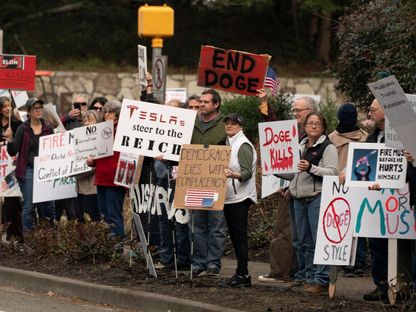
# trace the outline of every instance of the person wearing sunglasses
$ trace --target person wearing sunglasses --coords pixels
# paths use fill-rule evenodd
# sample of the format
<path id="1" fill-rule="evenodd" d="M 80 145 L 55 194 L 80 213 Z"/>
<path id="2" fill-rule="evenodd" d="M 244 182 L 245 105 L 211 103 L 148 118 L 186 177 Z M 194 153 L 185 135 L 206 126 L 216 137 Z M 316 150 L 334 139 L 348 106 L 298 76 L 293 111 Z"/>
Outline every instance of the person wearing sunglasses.
<path id="1" fill-rule="evenodd" d="M 81 114 L 82 112 L 87 110 L 88 108 L 88 97 L 80 94 L 75 94 L 73 97 L 72 108 L 68 113 L 62 116 L 61 117 L 61 121 L 64 126 L 66 130 L 71 130 L 82 126 L 82 119 Z"/>
<path id="2" fill-rule="evenodd" d="M 100 96 L 101 97 L 95 97 L 91 102 L 89 106 L 89 110 L 95 110 L 98 114 L 100 118 L 101 119 L 105 118 L 104 117 L 102 113 L 103 107 L 108 101 L 108 99 L 104 97 Z"/>

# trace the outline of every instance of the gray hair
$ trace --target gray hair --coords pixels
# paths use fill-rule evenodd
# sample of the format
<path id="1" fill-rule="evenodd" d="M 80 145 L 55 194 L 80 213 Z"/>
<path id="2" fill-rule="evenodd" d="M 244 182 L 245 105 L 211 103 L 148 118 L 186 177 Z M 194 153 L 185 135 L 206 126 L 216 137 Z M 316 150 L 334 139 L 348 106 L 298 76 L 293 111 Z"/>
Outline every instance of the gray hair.
<path id="1" fill-rule="evenodd" d="M 297 101 L 301 100 L 305 101 L 306 105 L 308 106 L 307 108 L 311 109 L 311 112 L 318 112 L 318 107 L 315 101 L 312 97 L 306 96 L 305 96 L 297 99 L 295 100 Z"/>
<path id="2" fill-rule="evenodd" d="M 9 101 L 11 104 L 11 99 L 9 97 L 5 96 L 1 96 L 0 99 L 0 104 L 2 105 L 7 101 Z"/>
<path id="3" fill-rule="evenodd" d="M 95 110 L 87 110 L 82 112 L 82 121 L 87 120 L 91 117 L 94 117 L 97 123 L 101 122 L 101 118 L 97 111 Z"/>
<path id="4" fill-rule="evenodd" d="M 104 112 L 110 110 L 115 112 L 115 116 L 118 120 L 120 114 L 121 108 L 121 103 L 117 101 L 112 101 L 114 100 L 110 101 L 109 101 L 104 104 L 103 109 L 102 111 Z"/>

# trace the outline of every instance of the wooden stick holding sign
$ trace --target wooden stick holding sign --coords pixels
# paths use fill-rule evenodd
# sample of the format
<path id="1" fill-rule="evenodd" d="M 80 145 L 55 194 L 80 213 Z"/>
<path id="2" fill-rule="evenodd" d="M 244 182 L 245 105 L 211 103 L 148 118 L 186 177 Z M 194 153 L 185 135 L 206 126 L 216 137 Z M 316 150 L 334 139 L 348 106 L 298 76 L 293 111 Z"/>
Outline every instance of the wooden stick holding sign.
<path id="1" fill-rule="evenodd" d="M 210 46 L 201 46 L 198 74 L 198 79 L 197 86 L 208 87 L 224 91 L 253 96 L 257 96 L 257 90 L 263 88 L 265 76 L 267 71 L 269 61 L 272 56 L 255 54 L 233 50 L 226 50 Z"/>
<path id="2" fill-rule="evenodd" d="M 223 146 L 211 145 L 207 147 L 203 145 L 187 145 L 182 146 L 181 155 L 176 182 L 175 197 L 173 208 L 199 209 L 208 210 L 222 210 L 224 205 L 227 179 L 223 172 L 229 165 L 231 150 L 229 146 Z"/>

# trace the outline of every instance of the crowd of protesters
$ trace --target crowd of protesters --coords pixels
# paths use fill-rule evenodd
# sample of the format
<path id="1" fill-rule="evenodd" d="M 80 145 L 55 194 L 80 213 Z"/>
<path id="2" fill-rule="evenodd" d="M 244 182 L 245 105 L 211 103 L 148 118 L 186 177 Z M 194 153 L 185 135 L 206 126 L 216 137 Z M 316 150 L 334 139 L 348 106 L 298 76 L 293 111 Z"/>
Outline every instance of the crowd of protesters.
<path id="1" fill-rule="evenodd" d="M 374 129 L 369 135 L 357 126 L 357 110 L 354 104 L 348 103 L 341 105 L 338 112 L 339 123 L 335 131 L 328 135 L 326 120 L 311 97 L 302 97 L 292 103 L 291 112 L 299 125 L 300 161 L 297 174 L 287 174 L 279 176 L 290 181 L 289 188 L 280 191 L 277 211 L 275 236 L 270 245 L 270 271 L 258 277 L 259 282 L 280 282 L 312 294 L 320 294 L 328 290 L 330 267 L 313 263 L 317 235 L 323 175 L 338 175 L 341 183 L 345 181 L 345 169 L 349 142 L 384 142 L 384 112 L 377 100 L 372 103 L 367 115 L 374 125 Z M 191 95 L 185 104 L 173 99 L 167 105 L 195 110 L 197 114 L 191 144 L 228 145 L 232 148 L 230 164 L 224 171 L 227 183 L 224 209 L 220 211 L 196 210 L 192 213 L 188 226 L 169 219 L 164 209 L 159 217 L 160 240 L 156 268 L 162 270 L 188 270 L 194 278 L 217 278 L 220 273 L 227 229 L 237 258 L 237 268 L 234 276 L 225 282 L 230 287 L 251 287 L 251 277 L 248 270 L 248 212 L 251 205 L 257 202 L 256 183 L 257 152 L 245 135 L 243 118 L 237 114 L 224 115 L 221 111 L 221 98 L 217 91 L 208 88 L 200 96 Z M 8 153 L 12 156 L 16 155 L 16 175 L 23 197 L 23 203 L 16 197 L 6 197 L 3 204 L 3 222 L 8 224 L 6 239 L 10 239 L 14 236 L 21 240 L 22 234 L 34 228 L 35 207 L 39 218 L 52 223 L 64 210 L 68 219 L 76 217 L 83 223 L 87 214 L 93 222 L 102 220 L 110 225 L 110 235 L 117 242 L 122 242 L 125 237 L 123 214 L 123 205 L 127 189 L 113 183 L 120 153 L 100 159 L 87 158 L 87 163 L 93 171 L 76 176 L 78 198 L 33 205 L 32 201 L 34 157 L 38 155 L 39 137 L 54 133 L 54 129 L 43 115 L 44 101 L 31 97 L 23 108 L 27 113 L 28 119 L 23 123 L 16 118 L 13 112 L 10 99 L 3 96 L 0 100 L 1 128 Z M 344 268 L 345 277 L 362 276 L 366 266 L 367 242 L 371 256 L 371 272 L 377 289 L 363 296 L 365 300 L 385 300 L 387 296 L 387 239 L 359 238 L 355 266 Z M 91 101 L 83 95 L 74 95 L 71 110 L 59 119 L 66 130 L 105 121 L 113 121 L 116 133 L 121 104 L 99 96 Z M 153 164 L 159 185 L 173 189 L 169 202 L 174 199 L 174 173 L 177 163 L 163 160 L 162 156 L 155 158 Z M 271 108 L 265 90 L 257 91 L 260 102 L 259 111 L 266 122 L 280 119 Z M 414 200 L 415 171 L 411 163 L 414 155 L 405 152 L 409 163 L 409 178 L 412 204 Z M 152 90 L 151 74 L 146 74 L 148 83 L 141 95 L 141 100 L 156 103 Z M 172 228 L 176 242 L 176 250 L 172 245 Z"/>

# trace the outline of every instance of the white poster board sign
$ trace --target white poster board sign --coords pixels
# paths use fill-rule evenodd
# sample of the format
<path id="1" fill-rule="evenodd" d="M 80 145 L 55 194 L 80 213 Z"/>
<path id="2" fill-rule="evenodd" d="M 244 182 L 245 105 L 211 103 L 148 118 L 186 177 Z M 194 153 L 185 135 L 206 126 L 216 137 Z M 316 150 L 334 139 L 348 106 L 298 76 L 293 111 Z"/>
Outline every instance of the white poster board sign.
<path id="1" fill-rule="evenodd" d="M 347 186 L 366 187 L 373 185 L 377 183 L 383 188 L 403 188 L 405 184 L 407 168 L 407 162 L 402 150 L 389 148 L 382 143 L 349 143 L 346 175 L 346 179 L 345 183 Z"/>
<path id="2" fill-rule="evenodd" d="M 271 174 L 272 175 L 262 175 L 261 197 L 262 198 L 264 198 L 270 195 L 275 193 L 281 189 L 283 189 L 289 186 L 290 182 L 290 181 L 279 178 Z"/>
<path id="3" fill-rule="evenodd" d="M 183 103 L 185 103 L 187 99 L 187 92 L 186 88 L 166 88 L 165 97 L 165 104 L 172 100 L 178 100 Z"/>
<path id="4" fill-rule="evenodd" d="M 385 143 L 387 147 L 397 148 L 402 149 L 404 149 L 404 147 L 400 140 L 400 139 L 387 117 L 385 117 Z M 406 94 L 406 96 L 411 106 L 416 113 L 416 95 L 410 94 Z"/>
<path id="5" fill-rule="evenodd" d="M 4 97 L 3 96 L 10 98 L 11 97 L 10 93 L 8 89 L 0 89 L 0 97 Z"/>
<path id="6" fill-rule="evenodd" d="M 323 183 L 317 235 L 314 259 L 314 264 L 331 265 L 349 265 L 351 256 L 354 225 L 352 217 L 352 209 L 358 208 L 350 205 L 349 200 L 345 198 L 349 188 L 339 184 L 338 177 L 334 176 L 324 176 Z"/>
<path id="7" fill-rule="evenodd" d="M 17 197 L 21 196 L 20 188 L 17 180 L 15 176 L 15 168 L 14 161 L 16 157 L 11 157 L 7 152 L 6 146 L 1 146 L 0 159 L 0 196 L 5 197 Z"/>
<path id="8" fill-rule="evenodd" d="M 146 76 L 147 70 L 147 50 L 146 46 L 138 45 L 138 83 L 141 85 L 146 86 L 147 84 Z"/>
<path id="9" fill-rule="evenodd" d="M 12 90 L 11 89 L 11 94 L 16 105 L 16 108 L 20 108 L 20 107 L 24 106 L 29 98 L 27 93 L 26 91 Z"/>
<path id="10" fill-rule="evenodd" d="M 196 115 L 196 111 L 162 105 L 154 104 L 126 99 L 123 99 L 117 131 L 114 144 L 114 150 L 125 153 L 153 157 L 159 156 L 163 154 L 164 159 L 169 160 L 178 161 L 180 157 L 181 145 L 190 143 L 191 139 Z"/>
<path id="11" fill-rule="evenodd" d="M 137 169 L 138 161 L 139 156 L 125 153 L 120 153 L 120 154 L 114 181 L 114 184 L 122 186 L 129 188 L 136 180 Z"/>
<path id="12" fill-rule="evenodd" d="M 43 182 L 35 182 L 33 186 L 33 203 L 37 203 L 42 202 L 62 199 L 69 198 L 77 197 L 76 186 L 76 177 L 63 177 Z M 35 157 L 34 162 L 34 172 L 38 172 L 39 157 Z"/>
<path id="13" fill-rule="evenodd" d="M 299 149 L 298 131 L 297 120 L 286 120 L 284 121 L 262 122 L 264 123 L 258 123 L 262 170 L 263 174 L 272 174 L 291 173 L 298 172 L 297 166 L 300 160 Z"/>
<path id="14" fill-rule="evenodd" d="M 416 128 L 416 113 L 411 106 L 406 96 L 397 80 L 394 76 L 390 76 L 367 85 L 371 91 L 383 108 L 386 117 L 388 118 L 391 125 L 394 129 L 404 147 L 414 155 L 416 155 L 416 137 L 413 132 Z"/>

